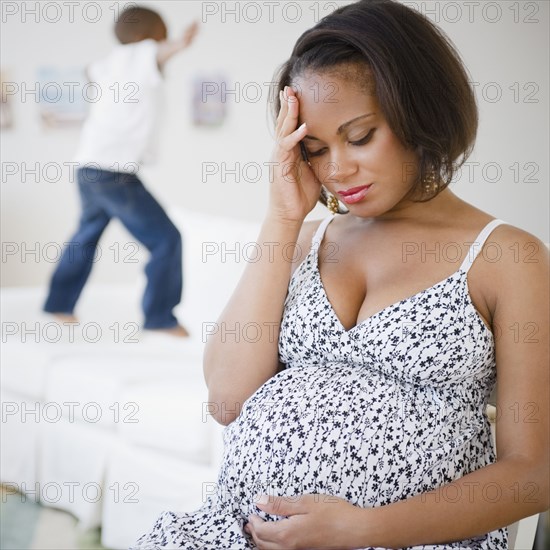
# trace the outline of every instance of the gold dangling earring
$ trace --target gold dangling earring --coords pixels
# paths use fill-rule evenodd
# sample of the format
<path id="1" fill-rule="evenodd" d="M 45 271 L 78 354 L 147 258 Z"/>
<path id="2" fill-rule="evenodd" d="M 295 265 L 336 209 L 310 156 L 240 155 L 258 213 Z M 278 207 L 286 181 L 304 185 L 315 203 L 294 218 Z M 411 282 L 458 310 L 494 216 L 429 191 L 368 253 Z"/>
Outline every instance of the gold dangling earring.
<path id="1" fill-rule="evenodd" d="M 337 198 L 333 195 L 327 192 L 327 207 L 333 214 L 337 214 L 339 211 L 339 203 Z"/>
<path id="2" fill-rule="evenodd" d="M 435 171 L 432 170 L 423 180 L 423 184 L 424 190 L 426 194 L 432 194 L 436 192 L 439 187 L 440 186 L 436 180 Z"/>

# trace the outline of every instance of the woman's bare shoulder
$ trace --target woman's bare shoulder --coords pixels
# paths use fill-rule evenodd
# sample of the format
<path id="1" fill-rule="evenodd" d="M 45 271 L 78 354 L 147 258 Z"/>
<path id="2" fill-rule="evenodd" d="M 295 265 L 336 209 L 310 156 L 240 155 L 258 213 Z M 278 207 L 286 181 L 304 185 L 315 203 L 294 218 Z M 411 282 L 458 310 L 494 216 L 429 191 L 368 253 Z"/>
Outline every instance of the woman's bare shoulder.
<path id="1" fill-rule="evenodd" d="M 548 244 L 535 235 L 521 228 L 511 224 L 503 219 L 503 223 L 495 227 L 486 241 L 498 246 L 503 256 L 504 263 L 530 263 L 524 261 L 527 256 L 532 255 L 537 256 L 538 261 L 548 256 Z M 498 219 L 493 216 L 492 219 Z"/>
<path id="2" fill-rule="evenodd" d="M 491 221 L 499 218 L 503 223 L 492 229 L 485 242 L 476 267 L 489 281 L 494 276 L 508 277 L 511 272 L 520 273 L 529 268 L 529 264 L 537 263 L 543 265 L 549 261 L 548 244 L 533 234 L 508 222 L 507 220 L 483 211 L 461 200 L 464 206 L 456 220 L 460 220 L 461 230 L 471 234 L 477 232 Z"/>
<path id="3" fill-rule="evenodd" d="M 520 302 L 525 299 L 524 292 L 528 293 L 547 285 L 549 275 L 550 257 L 548 245 L 535 235 L 523 229 L 510 224 L 506 222 L 493 229 L 484 244 L 473 267 L 474 278 L 477 283 L 473 284 L 471 290 L 477 285 L 481 289 L 487 303 L 494 315 L 499 303 L 501 311 L 503 304 L 516 301 Z"/>

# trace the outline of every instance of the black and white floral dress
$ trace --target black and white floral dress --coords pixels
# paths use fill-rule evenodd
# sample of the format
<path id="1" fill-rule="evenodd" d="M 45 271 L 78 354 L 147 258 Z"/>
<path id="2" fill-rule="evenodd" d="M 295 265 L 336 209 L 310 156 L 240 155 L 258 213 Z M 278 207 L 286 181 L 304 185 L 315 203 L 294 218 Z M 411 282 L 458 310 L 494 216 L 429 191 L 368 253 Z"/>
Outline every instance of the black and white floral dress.
<path id="1" fill-rule="evenodd" d="M 284 518 L 264 513 L 252 502 L 256 493 L 288 497 L 310 493 L 335 495 L 363 508 L 389 504 L 437 488 L 496 461 L 485 408 L 496 380 L 494 338 L 474 307 L 467 287 L 467 272 L 491 231 L 504 221 L 492 220 L 480 233 L 460 268 L 447 278 L 418 293 L 384 308 L 347 331 L 339 321 L 325 293 L 318 268 L 318 252 L 326 227 L 334 217 L 332 213 L 319 224 L 309 252 L 290 280 L 279 339 L 279 359 L 288 367 L 271 378 L 246 400 L 238 418 L 224 429 L 224 458 L 217 484 L 217 492 L 199 510 L 188 513 L 164 512 L 149 533 L 140 538 L 132 549 L 177 548 L 215 550 L 256 548 L 252 538 L 242 530 L 253 513 L 271 522 Z M 488 550 L 508 549 L 506 528 L 456 543 L 415 546 L 415 550 L 471 549 Z"/>

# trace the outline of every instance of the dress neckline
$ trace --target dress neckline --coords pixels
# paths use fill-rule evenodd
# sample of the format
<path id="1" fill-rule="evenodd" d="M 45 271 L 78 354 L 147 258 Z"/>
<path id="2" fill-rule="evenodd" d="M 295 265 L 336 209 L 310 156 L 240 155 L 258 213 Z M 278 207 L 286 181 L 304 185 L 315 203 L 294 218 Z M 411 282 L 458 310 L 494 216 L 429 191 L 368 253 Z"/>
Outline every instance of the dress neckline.
<path id="1" fill-rule="evenodd" d="M 459 269 L 444 279 L 418 292 L 403 299 L 394 302 L 370 315 L 364 319 L 356 323 L 353 327 L 346 329 L 336 313 L 329 299 L 318 269 L 317 259 L 314 255 L 313 261 L 315 274 L 323 295 L 324 300 L 329 307 L 334 318 L 338 323 L 344 333 L 350 333 L 359 328 L 390 309 L 405 303 L 447 282 L 458 274 L 465 274 L 465 272 Z M 485 322 L 480 319 L 483 325 L 488 329 Z"/>
<path id="2" fill-rule="evenodd" d="M 334 218 L 336 214 L 331 214 L 322 221 L 312 240 L 312 245 L 307 256 L 308 259 L 313 255 L 314 270 L 325 301 L 329 308 L 334 318 L 342 330 L 344 334 L 348 334 L 374 319 L 388 310 L 397 306 L 404 304 L 421 295 L 426 293 L 447 282 L 458 275 L 462 278 L 465 285 L 465 293 L 467 298 L 468 304 L 473 310 L 478 321 L 494 341 L 494 336 L 490 328 L 486 323 L 472 301 L 469 289 L 467 277 L 468 272 L 479 251 L 475 252 L 473 259 L 470 256 L 470 251 L 458 269 L 446 277 L 412 295 L 392 303 L 357 323 L 349 329 L 345 328 L 335 311 L 330 301 L 320 274 L 318 263 L 318 252 L 327 226 Z M 481 240 L 481 246 L 495 227 L 505 222 L 499 219 L 493 219 L 485 225 L 478 235 L 475 241 Z M 300 265 L 293 275 L 302 267 Z"/>

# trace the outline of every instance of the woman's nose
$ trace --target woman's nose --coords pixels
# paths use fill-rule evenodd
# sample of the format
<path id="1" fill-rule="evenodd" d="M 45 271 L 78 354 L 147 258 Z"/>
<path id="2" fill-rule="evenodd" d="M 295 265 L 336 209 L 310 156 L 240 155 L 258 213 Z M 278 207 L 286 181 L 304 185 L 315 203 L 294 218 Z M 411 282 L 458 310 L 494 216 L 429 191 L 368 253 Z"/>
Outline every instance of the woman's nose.
<path id="1" fill-rule="evenodd" d="M 333 153 L 328 161 L 323 165 L 324 179 L 327 183 L 341 183 L 346 181 L 346 179 L 354 175 L 357 170 L 357 164 L 354 159 L 348 155 L 341 153 Z"/>

